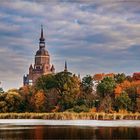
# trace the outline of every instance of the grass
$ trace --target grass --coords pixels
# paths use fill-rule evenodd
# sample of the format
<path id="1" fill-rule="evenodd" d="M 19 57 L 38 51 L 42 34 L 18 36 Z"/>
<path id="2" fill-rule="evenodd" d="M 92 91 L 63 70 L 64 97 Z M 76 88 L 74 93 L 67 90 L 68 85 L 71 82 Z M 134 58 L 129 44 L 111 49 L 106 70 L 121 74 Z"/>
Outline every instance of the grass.
<path id="1" fill-rule="evenodd" d="M 53 120 L 51 119 L 56 120 L 140 120 L 140 113 L 108 113 L 110 114 L 104 113 L 71 113 L 67 112 L 55 113 L 30 113 L 26 112 L 28 113 L 0 113 L 0 119 L 40 119 Z"/>

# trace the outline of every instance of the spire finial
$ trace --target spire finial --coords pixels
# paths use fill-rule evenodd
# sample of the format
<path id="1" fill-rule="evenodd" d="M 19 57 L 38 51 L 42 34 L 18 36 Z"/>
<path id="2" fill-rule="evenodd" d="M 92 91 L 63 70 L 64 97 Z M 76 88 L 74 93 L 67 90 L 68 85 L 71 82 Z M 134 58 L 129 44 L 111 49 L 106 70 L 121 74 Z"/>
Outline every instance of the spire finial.
<path id="1" fill-rule="evenodd" d="M 44 39 L 43 34 L 43 25 L 41 23 L 41 39 Z"/>
<path id="2" fill-rule="evenodd" d="M 43 48 L 45 48 L 45 39 L 43 33 L 43 25 L 41 23 L 41 32 L 40 41 L 39 45 L 40 49 Z"/>
<path id="3" fill-rule="evenodd" d="M 64 72 L 65 72 L 69 71 L 67 69 L 67 62 L 65 60 L 65 65 Z"/>

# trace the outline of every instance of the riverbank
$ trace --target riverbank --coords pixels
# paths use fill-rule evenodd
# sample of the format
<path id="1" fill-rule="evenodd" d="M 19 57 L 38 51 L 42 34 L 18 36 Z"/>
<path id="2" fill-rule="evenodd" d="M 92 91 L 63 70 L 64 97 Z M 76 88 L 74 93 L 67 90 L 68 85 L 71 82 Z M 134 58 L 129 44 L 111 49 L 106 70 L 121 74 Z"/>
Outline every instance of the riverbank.
<path id="1" fill-rule="evenodd" d="M 0 113 L 0 119 L 36 119 L 53 120 L 140 120 L 140 113 L 72 113 L 66 112 L 62 112 L 60 113 Z"/>
<path id="2" fill-rule="evenodd" d="M 6 129 L 5 127 L 6 130 L 7 126 L 46 126 L 44 125 L 51 126 L 83 126 L 100 127 L 140 127 L 140 121 L 138 120 L 105 120 L 107 121 L 103 120 L 50 120 L 34 119 L 0 119 L 0 130 L 5 128 L 4 127 L 5 125 Z"/>

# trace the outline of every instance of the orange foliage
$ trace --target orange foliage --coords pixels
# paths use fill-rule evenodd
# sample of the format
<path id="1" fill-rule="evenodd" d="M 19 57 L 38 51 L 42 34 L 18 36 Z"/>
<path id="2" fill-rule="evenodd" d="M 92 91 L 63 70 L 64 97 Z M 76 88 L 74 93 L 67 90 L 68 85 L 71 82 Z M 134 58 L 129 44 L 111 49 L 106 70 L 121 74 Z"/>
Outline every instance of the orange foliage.
<path id="1" fill-rule="evenodd" d="M 140 80 L 130 82 L 130 81 L 125 80 L 123 83 L 117 85 L 115 89 L 115 93 L 114 91 L 115 95 L 116 96 L 117 96 L 121 94 L 123 90 L 124 90 L 131 87 L 135 87 L 137 91 L 137 94 L 140 94 Z"/>
<path id="2" fill-rule="evenodd" d="M 140 94 L 140 87 L 137 87 L 137 94 Z"/>
<path id="3" fill-rule="evenodd" d="M 35 94 L 34 98 L 34 102 L 37 110 L 40 111 L 42 107 L 43 108 L 45 106 L 46 98 L 45 93 L 41 91 L 39 91 Z"/>
<path id="4" fill-rule="evenodd" d="M 60 108 L 61 107 L 57 105 L 57 106 L 54 107 L 56 108 L 51 111 L 52 112 L 55 113 L 53 112 L 58 112 Z"/>
<path id="5" fill-rule="evenodd" d="M 101 81 L 104 77 L 105 74 L 103 73 L 99 74 L 95 74 L 93 77 L 94 80 L 97 81 Z"/>
<path id="6" fill-rule="evenodd" d="M 115 92 L 115 96 L 117 96 L 121 94 L 122 92 L 122 87 L 119 85 L 117 85 L 114 92 Z"/>
<path id="7" fill-rule="evenodd" d="M 123 88 L 122 89 L 130 88 L 129 87 L 131 86 L 131 82 L 127 81 L 126 79 L 124 82 L 119 85 Z"/>
<path id="8" fill-rule="evenodd" d="M 113 78 L 115 74 L 113 73 L 107 73 L 109 74 L 101 73 L 97 73 L 99 74 L 95 74 L 93 77 L 94 80 L 96 81 L 100 81 L 104 78 L 107 77 L 112 77 Z"/>
<path id="9" fill-rule="evenodd" d="M 92 113 L 97 112 L 96 108 L 94 107 L 90 109 L 91 114 Z"/>
<path id="10" fill-rule="evenodd" d="M 113 73 L 109 73 L 104 75 L 106 76 L 104 77 L 110 77 L 114 78 L 115 74 Z"/>

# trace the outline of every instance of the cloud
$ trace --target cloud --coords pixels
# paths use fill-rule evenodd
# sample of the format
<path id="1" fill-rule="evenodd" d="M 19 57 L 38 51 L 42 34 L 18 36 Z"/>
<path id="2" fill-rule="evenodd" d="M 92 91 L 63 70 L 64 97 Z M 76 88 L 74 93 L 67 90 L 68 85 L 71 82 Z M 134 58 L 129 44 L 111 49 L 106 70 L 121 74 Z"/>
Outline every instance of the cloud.
<path id="1" fill-rule="evenodd" d="M 30 1 L 24 0 L 23 1 L 15 0 L 14 2 L 8 1 L 2 1 L 0 7 L 0 61 L 0 78 L 3 82 L 5 88 L 22 85 L 22 77 L 28 70 L 29 65 L 34 62 L 34 55 L 38 48 L 38 41 L 40 34 L 40 25 L 44 24 L 44 33 L 46 40 L 46 48 L 48 49 L 51 56 L 51 61 L 55 66 L 57 71 L 63 70 L 65 60 L 67 60 L 69 68 L 73 73 L 80 73 L 83 75 L 88 74 L 92 74 L 100 72 L 121 72 L 132 73 L 139 70 L 139 53 L 140 39 L 139 41 L 140 33 L 140 3 L 136 1 L 121 1 L 105 0 L 97 1 L 99 0 L 90 1 L 92 0 L 66 1 L 61 0 L 45 1 L 38 1 L 34 0 Z"/>
<path id="2" fill-rule="evenodd" d="M 13 2 L 7 1 L 2 1 L 1 3 L 1 7 L 4 8 L 9 9 L 7 10 L 12 10 L 19 11 L 21 14 L 23 11 L 23 14 L 28 14 L 26 13 L 31 14 L 39 14 L 43 12 L 44 7 L 38 3 L 31 1 L 33 2 L 22 0 L 24 1 L 18 0 L 14 0 Z"/>

